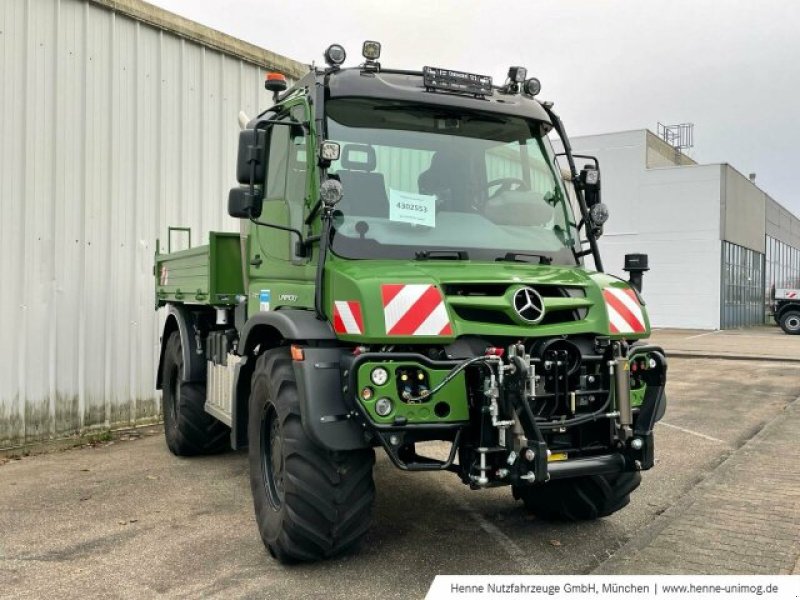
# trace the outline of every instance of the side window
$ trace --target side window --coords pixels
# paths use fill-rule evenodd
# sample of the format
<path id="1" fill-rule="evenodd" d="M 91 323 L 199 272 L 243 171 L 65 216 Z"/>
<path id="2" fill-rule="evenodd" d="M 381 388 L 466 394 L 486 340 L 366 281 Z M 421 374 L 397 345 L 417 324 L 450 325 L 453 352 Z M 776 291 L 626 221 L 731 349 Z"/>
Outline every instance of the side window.
<path id="1" fill-rule="evenodd" d="M 271 129 L 265 196 L 266 203 L 279 203 L 272 210 L 281 215 L 277 224 L 286 225 L 298 230 L 302 230 L 306 194 L 307 176 L 306 138 L 302 128 L 285 125 L 273 125 Z M 289 236 L 290 240 L 290 256 L 297 237 Z M 300 120 L 299 114 L 295 119 Z"/>
<path id="2" fill-rule="evenodd" d="M 271 129 L 269 153 L 266 188 L 266 199 L 269 200 L 277 199 L 286 197 L 286 185 L 289 154 L 289 127 L 281 125 L 275 125 Z"/>
<path id="3" fill-rule="evenodd" d="M 306 138 L 301 128 L 282 125 L 274 125 L 271 130 L 267 176 L 266 200 L 284 199 L 291 205 L 296 205 L 302 208 L 306 192 L 307 173 L 306 154 Z"/>

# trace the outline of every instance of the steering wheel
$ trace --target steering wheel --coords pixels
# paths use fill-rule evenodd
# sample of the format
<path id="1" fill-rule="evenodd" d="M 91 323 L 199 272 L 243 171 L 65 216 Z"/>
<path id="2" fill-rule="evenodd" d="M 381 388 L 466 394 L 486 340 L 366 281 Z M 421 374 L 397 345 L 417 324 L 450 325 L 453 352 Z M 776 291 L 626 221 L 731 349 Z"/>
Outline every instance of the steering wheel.
<path id="1" fill-rule="evenodd" d="M 522 179 L 513 177 L 508 177 L 504 178 L 500 178 L 489 181 L 486 187 L 488 192 L 493 188 L 497 186 L 501 186 L 493 193 L 488 194 L 490 199 L 495 197 L 500 194 L 507 191 L 525 191 L 529 189 L 529 185 Z"/>

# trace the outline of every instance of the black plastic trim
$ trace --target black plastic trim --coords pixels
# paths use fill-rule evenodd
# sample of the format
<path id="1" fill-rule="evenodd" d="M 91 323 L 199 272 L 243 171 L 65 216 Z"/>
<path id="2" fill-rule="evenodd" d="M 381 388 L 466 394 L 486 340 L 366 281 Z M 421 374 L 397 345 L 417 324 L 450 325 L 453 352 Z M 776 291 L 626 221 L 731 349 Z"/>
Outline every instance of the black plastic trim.
<path id="1" fill-rule="evenodd" d="M 240 336 L 239 353 L 243 355 L 250 352 L 255 345 L 255 340 L 250 339 L 251 334 L 260 326 L 268 326 L 274 328 L 285 340 L 319 340 L 324 341 L 337 340 L 333 330 L 328 322 L 319 320 L 313 311 L 294 309 L 281 310 L 262 312 L 257 313 L 249 318 L 241 332 Z"/>
<path id="2" fill-rule="evenodd" d="M 343 451 L 369 447 L 371 437 L 357 420 L 353 418 L 343 395 L 340 365 L 343 349 L 336 347 L 314 347 L 304 346 L 304 361 L 295 361 L 293 365 L 297 381 L 302 423 L 306 432 L 310 438 L 322 447 L 335 451 Z"/>
<path id="3" fill-rule="evenodd" d="M 197 353 L 197 345 L 195 333 L 196 321 L 195 314 L 182 305 L 167 303 L 167 317 L 165 321 L 164 332 L 170 329 L 170 319 L 174 320 L 180 335 L 183 360 L 183 366 L 182 381 L 189 382 L 206 381 L 206 364 L 205 355 Z M 164 351 L 167 341 L 167 336 L 162 333 L 160 355 L 157 376 L 156 389 L 161 389 L 161 374 L 164 356 Z"/>

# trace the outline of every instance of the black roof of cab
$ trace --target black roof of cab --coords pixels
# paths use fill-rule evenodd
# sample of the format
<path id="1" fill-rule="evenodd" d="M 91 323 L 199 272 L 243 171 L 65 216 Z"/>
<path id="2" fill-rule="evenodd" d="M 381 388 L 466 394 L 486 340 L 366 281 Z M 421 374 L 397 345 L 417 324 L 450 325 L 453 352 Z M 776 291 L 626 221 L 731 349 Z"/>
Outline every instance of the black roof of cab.
<path id="1" fill-rule="evenodd" d="M 493 95 L 480 98 L 463 94 L 427 91 L 423 84 L 422 72 L 384 70 L 376 72 L 363 70 L 359 68 L 348 68 L 331 72 L 328 76 L 329 98 L 346 97 L 361 97 L 414 102 L 419 102 L 444 106 L 465 108 L 533 119 L 545 123 L 548 131 L 552 125 L 550 119 L 544 109 L 536 99 L 522 94 L 505 94 L 495 90 Z"/>

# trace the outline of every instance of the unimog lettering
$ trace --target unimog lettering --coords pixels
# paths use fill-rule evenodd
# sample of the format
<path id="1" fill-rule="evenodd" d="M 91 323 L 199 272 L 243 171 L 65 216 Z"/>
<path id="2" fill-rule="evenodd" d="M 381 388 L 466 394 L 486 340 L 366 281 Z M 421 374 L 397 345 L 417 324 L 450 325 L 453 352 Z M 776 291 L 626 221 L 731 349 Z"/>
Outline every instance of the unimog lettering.
<path id="1" fill-rule="evenodd" d="M 666 358 L 662 349 L 644 342 L 650 332 L 649 314 L 641 293 L 647 255 L 626 255 L 627 282 L 604 273 L 598 244 L 608 212 L 601 200 L 599 164 L 593 157 L 574 156 L 563 125 L 551 103 L 537 99 L 541 84 L 521 67 L 511 67 L 503 84 L 490 77 L 430 67 L 417 71 L 388 69 L 380 64 L 380 43 L 365 42 L 362 65 L 344 69 L 345 49 L 335 44 L 325 52 L 327 68 L 315 67 L 289 89 L 282 74 L 268 73 L 265 85 L 275 103 L 240 131 L 235 187 L 229 193 L 228 212 L 242 223 L 236 233 L 210 232 L 208 245 L 155 256 L 156 306 L 166 309 L 157 384 L 162 391 L 166 441 L 173 454 L 194 455 L 247 447 L 256 521 L 265 547 L 279 562 L 314 561 L 355 549 L 369 529 L 375 490 L 372 474 L 377 448 L 401 471 L 450 471 L 473 490 L 504 486 L 538 518 L 572 520 L 598 519 L 622 509 L 655 459 L 653 428 L 665 411 Z M 436 458 L 418 450 L 428 441 L 443 441 L 448 451 Z M 549 138 L 558 137 L 565 151 L 555 154 Z"/>

